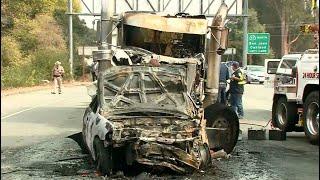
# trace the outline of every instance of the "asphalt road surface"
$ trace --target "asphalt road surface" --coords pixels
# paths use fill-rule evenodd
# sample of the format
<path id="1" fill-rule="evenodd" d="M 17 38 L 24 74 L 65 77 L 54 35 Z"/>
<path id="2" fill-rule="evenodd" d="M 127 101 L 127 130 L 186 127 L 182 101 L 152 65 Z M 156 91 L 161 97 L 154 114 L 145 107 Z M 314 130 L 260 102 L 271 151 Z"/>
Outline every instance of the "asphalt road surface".
<path id="1" fill-rule="evenodd" d="M 95 170 L 88 155 L 81 153 L 81 149 L 74 140 L 65 137 L 80 132 L 82 127 L 81 122 L 85 107 L 89 104 L 91 98 L 87 95 L 85 86 L 65 87 L 63 94 L 52 94 L 47 90 L 7 96 L 1 98 L 1 179 L 103 179 Z M 152 171 L 140 169 L 139 175 L 125 176 L 120 172 L 109 178 L 114 179 L 291 179 L 319 179 L 319 146 L 310 145 L 303 133 L 287 133 L 287 141 L 273 141 L 267 140 L 259 141 L 247 140 L 247 128 L 262 128 L 254 125 L 241 124 L 243 140 L 238 142 L 236 147 L 229 159 L 214 160 L 211 166 L 204 172 L 198 172 L 188 176 L 184 176 L 167 173 L 157 174 Z M 244 102 L 245 118 L 239 122 L 266 125 L 271 118 L 272 90 L 261 85 L 251 84 L 245 86 Z"/>

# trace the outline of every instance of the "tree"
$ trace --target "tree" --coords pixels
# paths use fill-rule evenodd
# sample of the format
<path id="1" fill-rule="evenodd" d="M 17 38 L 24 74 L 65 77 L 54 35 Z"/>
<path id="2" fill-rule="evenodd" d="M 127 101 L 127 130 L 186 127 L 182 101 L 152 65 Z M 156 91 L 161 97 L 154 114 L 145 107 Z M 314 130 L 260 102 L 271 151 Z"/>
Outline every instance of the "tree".
<path id="1" fill-rule="evenodd" d="M 1 88 L 25 86 L 30 86 L 38 84 L 45 79 L 50 79 L 51 69 L 55 61 L 60 60 L 67 71 L 69 70 L 68 61 L 67 36 L 68 29 L 67 12 L 67 0 L 1 0 L 1 67 Z M 89 30 L 79 18 L 74 16 L 73 18 L 74 32 L 74 44 L 76 48 L 79 44 L 88 45 L 92 44 L 95 34 L 93 30 Z M 73 12 L 80 12 L 80 0 L 73 0 Z M 80 58 L 75 55 L 75 69 L 83 69 L 77 67 L 77 62 L 80 62 Z M 68 72 L 64 78 L 68 78 Z"/>
<path id="2" fill-rule="evenodd" d="M 296 43 L 300 36 L 299 30 L 298 28 L 300 24 L 301 26 L 303 22 L 308 22 L 312 21 L 312 17 L 310 9 L 306 8 L 306 3 L 309 4 L 309 2 L 307 1 L 295 0 L 269 0 L 267 1 L 266 1 L 268 6 L 272 8 L 277 15 L 280 21 L 281 33 L 281 55 L 287 54 L 291 51 L 292 47 L 293 44 Z"/>

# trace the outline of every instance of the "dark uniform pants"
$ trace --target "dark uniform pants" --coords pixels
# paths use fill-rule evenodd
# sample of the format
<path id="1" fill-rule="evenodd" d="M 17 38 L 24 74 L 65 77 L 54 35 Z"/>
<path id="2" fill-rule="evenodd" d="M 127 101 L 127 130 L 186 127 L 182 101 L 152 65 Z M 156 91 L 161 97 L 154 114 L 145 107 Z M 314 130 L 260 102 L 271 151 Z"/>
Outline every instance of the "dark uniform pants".
<path id="1" fill-rule="evenodd" d="M 218 98 L 218 102 L 221 103 L 226 104 L 226 85 L 227 87 L 226 83 L 221 83 L 220 81 L 219 85 Z"/>
<path id="2" fill-rule="evenodd" d="M 244 94 L 239 94 L 231 93 L 230 96 L 231 105 L 234 111 L 237 113 L 238 117 L 243 117 L 244 115 L 243 107 L 242 102 L 242 95 Z"/>

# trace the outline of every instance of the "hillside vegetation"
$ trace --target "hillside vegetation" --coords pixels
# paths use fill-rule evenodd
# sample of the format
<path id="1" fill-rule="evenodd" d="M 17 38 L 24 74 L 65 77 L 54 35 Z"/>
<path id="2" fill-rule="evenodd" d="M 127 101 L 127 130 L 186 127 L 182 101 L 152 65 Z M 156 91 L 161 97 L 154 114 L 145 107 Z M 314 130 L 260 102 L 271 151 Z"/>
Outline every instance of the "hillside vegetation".
<path id="1" fill-rule="evenodd" d="M 29 86 L 40 84 L 42 80 L 51 80 L 51 70 L 54 64 L 57 60 L 61 61 L 66 71 L 65 79 L 70 79 L 68 61 L 69 57 L 68 52 L 68 18 L 66 14 L 67 10 L 67 0 L 2 0 L 1 3 L 1 89 L 14 87 Z M 94 45 L 94 31 L 86 27 L 84 22 L 77 17 L 73 17 L 74 45 L 74 68 L 75 78 L 79 77 L 82 73 L 81 61 L 77 54 L 76 47 L 82 45 Z M 80 12 L 80 1 L 73 0 L 73 11 Z"/>

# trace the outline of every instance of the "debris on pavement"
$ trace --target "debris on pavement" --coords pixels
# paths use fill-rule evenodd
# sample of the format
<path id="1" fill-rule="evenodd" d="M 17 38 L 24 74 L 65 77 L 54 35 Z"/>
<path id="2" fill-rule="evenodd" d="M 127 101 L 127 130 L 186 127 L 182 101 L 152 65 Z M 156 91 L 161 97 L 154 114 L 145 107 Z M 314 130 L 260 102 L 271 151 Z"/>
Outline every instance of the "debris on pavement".
<path id="1" fill-rule="evenodd" d="M 231 156 L 231 154 L 227 154 L 224 150 L 225 149 L 222 149 L 220 150 L 216 152 L 215 152 L 211 150 L 210 152 L 212 160 L 213 159 L 218 159 L 216 160 L 225 159 L 229 159 Z"/>

